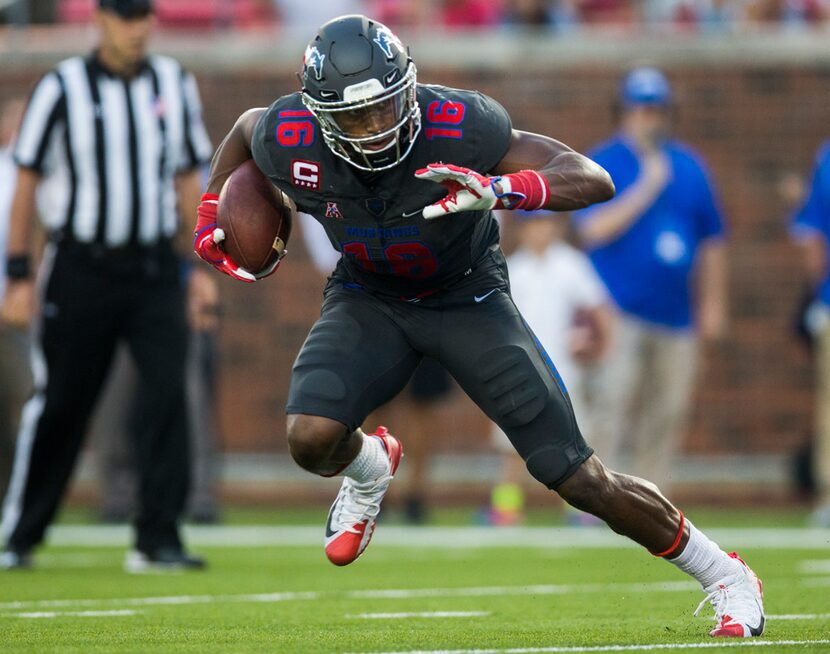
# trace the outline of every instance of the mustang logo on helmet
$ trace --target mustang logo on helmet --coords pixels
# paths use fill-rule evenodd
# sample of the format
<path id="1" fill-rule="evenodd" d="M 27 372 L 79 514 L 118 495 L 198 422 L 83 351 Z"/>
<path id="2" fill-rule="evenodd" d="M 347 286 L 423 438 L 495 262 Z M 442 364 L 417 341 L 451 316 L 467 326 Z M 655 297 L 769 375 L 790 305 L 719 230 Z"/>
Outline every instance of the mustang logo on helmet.
<path id="1" fill-rule="evenodd" d="M 405 49 L 399 38 L 390 30 L 384 26 L 379 25 L 377 29 L 377 35 L 373 40 L 380 48 L 389 60 L 393 59 L 397 55 L 392 49 L 393 44 L 401 53 L 405 53 Z"/>
<path id="2" fill-rule="evenodd" d="M 323 64 L 325 59 L 325 55 L 321 54 L 316 46 L 308 46 L 305 52 L 304 59 L 304 66 L 307 68 L 312 68 L 314 72 L 316 80 L 320 81 L 323 77 Z"/>

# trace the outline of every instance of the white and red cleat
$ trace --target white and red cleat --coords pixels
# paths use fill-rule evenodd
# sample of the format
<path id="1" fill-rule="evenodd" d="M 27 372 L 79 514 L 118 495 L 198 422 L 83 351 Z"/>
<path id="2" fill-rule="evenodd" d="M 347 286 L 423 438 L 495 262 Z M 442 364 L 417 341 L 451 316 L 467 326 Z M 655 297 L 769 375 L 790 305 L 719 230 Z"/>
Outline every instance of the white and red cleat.
<path id="1" fill-rule="evenodd" d="M 402 444 L 383 426 L 379 426 L 375 433 L 366 437 L 380 439 L 389 459 L 389 467 L 387 472 L 379 478 L 368 482 L 359 483 L 345 476 L 340 491 L 329 512 L 326 528 L 325 554 L 334 565 L 345 566 L 356 560 L 366 548 L 370 541 L 374 531 L 382 500 L 399 465 L 403 452 Z"/>
<path id="2" fill-rule="evenodd" d="M 714 637 L 754 637 L 763 635 L 765 624 L 765 619 L 762 599 L 763 595 L 762 583 L 755 574 L 736 553 L 732 552 L 728 555 L 740 563 L 740 570 L 736 573 L 720 580 L 705 589 L 707 596 L 700 604 L 694 614 L 696 617 L 708 600 L 714 608 L 717 625 L 709 634 Z"/>

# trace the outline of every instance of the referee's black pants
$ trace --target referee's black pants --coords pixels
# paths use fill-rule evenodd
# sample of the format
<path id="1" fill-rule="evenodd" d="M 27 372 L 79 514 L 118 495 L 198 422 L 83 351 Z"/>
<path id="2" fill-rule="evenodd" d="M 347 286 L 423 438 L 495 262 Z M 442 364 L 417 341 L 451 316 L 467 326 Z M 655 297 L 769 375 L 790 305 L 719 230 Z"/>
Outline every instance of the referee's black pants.
<path id="1" fill-rule="evenodd" d="M 177 524 L 185 504 L 189 480 L 189 463 L 184 378 L 187 332 L 184 296 L 178 262 L 169 244 L 145 249 L 102 250 L 93 246 L 62 243 L 52 249 L 44 263 L 40 318 L 33 339 L 34 394 L 23 409 L 12 476 L 4 505 L 2 525 L 7 547 L 25 553 L 42 541 L 45 530 L 54 517 L 80 451 L 87 424 L 109 370 L 117 343 L 126 342 L 139 370 L 140 421 L 132 436 L 139 477 L 139 504 L 135 522 L 137 548 L 147 553 L 164 546 L 181 547 Z"/>

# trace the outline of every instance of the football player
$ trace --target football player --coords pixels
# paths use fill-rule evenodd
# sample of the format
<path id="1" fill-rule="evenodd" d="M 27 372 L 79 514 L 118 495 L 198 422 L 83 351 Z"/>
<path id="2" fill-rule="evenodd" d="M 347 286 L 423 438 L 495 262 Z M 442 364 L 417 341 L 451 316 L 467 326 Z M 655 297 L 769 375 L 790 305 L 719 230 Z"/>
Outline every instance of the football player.
<path id="1" fill-rule="evenodd" d="M 215 155 L 196 226 L 195 251 L 220 271 L 246 282 L 267 275 L 241 269 L 222 249 L 223 231 L 216 228 L 217 195 L 230 173 L 249 158 L 305 212 L 320 220 L 342 257 L 326 288 L 320 318 L 313 326 L 294 364 L 287 406 L 290 454 L 302 468 L 322 476 L 343 476 L 342 487 L 327 517 L 325 549 L 335 565 L 351 564 L 368 546 L 384 496 L 401 459 L 402 444 L 383 427 L 368 436 L 360 429 L 364 417 L 402 390 L 423 355 L 440 361 L 481 409 L 508 435 L 532 476 L 576 508 L 586 511 L 697 579 L 707 593 L 716 613 L 714 636 L 759 636 L 765 628 L 760 581 L 735 553 L 727 554 L 697 529 L 650 482 L 611 471 L 602 464 L 580 434 L 566 390 L 554 366 L 512 302 L 494 209 L 570 211 L 612 198 L 615 188 L 606 170 L 553 138 L 514 129 L 504 107 L 479 92 L 416 83 L 416 68 L 405 47 L 387 27 L 362 15 L 338 17 L 322 26 L 304 53 L 301 91 L 278 98 L 268 109 L 250 109 L 238 119 Z"/>

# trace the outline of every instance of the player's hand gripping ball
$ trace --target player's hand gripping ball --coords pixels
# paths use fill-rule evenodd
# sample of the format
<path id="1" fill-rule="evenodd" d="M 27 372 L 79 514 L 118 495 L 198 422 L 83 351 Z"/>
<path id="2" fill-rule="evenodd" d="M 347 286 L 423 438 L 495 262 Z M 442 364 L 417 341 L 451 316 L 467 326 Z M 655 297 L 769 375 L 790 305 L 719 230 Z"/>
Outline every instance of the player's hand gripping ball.
<path id="1" fill-rule="evenodd" d="M 291 200 L 271 183 L 259 170 L 253 160 L 249 160 L 236 169 L 226 181 L 219 195 L 204 194 L 199 208 L 194 249 L 200 257 L 222 272 L 240 281 L 253 282 L 273 274 L 287 252 L 286 247 L 296 210 Z"/>

